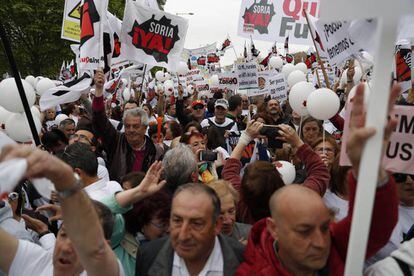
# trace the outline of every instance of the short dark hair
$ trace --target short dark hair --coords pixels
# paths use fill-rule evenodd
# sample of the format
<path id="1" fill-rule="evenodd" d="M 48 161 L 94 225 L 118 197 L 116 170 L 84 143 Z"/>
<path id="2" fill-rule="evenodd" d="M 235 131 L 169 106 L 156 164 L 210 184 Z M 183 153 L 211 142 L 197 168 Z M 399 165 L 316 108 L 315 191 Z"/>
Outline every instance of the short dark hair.
<path id="1" fill-rule="evenodd" d="M 168 221 L 170 216 L 171 204 L 171 197 L 166 191 L 160 191 L 134 204 L 133 209 L 124 214 L 125 220 L 125 229 L 130 233 L 134 235 L 138 232 L 142 230 L 143 226 L 147 225 L 154 218 L 159 218 L 162 220 Z"/>
<path id="2" fill-rule="evenodd" d="M 134 172 L 131 172 L 122 177 L 121 182 L 122 187 L 123 185 L 123 183 L 126 182 L 130 182 L 132 187 L 133 188 L 138 186 L 144 178 L 145 177 L 145 173 L 143 172 L 138 171 Z"/>
<path id="3" fill-rule="evenodd" d="M 187 190 L 195 194 L 204 193 L 209 196 L 212 202 L 213 208 L 213 221 L 217 221 L 215 220 L 220 216 L 221 210 L 221 205 L 220 200 L 215 190 L 208 186 L 200 183 L 190 183 L 179 186 L 174 193 L 173 198 L 173 199 L 177 196 L 182 192 Z"/>
<path id="4" fill-rule="evenodd" d="M 80 142 L 76 142 L 71 145 L 67 146 L 65 150 L 60 154 L 60 158 L 68 164 L 74 169 L 78 168 L 85 172 L 88 176 L 93 177 L 97 175 L 98 166 L 98 162 L 95 153 L 91 151 L 91 146 Z"/>
<path id="5" fill-rule="evenodd" d="M 44 147 L 48 150 L 49 150 L 55 147 L 59 146 L 59 142 L 61 142 L 66 145 L 68 144 L 68 139 L 62 131 L 56 128 L 44 133 L 41 138 L 41 142 Z"/>
<path id="6" fill-rule="evenodd" d="M 229 106 L 228 111 L 235 111 L 237 107 L 241 106 L 242 104 L 242 100 L 241 96 L 237 95 L 232 95 L 228 100 L 228 102 Z"/>
<path id="7" fill-rule="evenodd" d="M 114 218 L 111 211 L 110 210 L 107 206 L 100 202 L 95 200 L 92 200 L 95 210 L 96 211 L 102 227 L 103 229 L 104 235 L 106 240 L 110 240 L 112 235 L 114 224 Z"/>
<path id="8" fill-rule="evenodd" d="M 148 131 L 148 136 L 150 137 L 155 134 L 157 134 L 158 129 L 158 125 L 156 124 L 151 124 L 150 126 L 149 124 Z M 165 126 L 161 126 L 161 132 L 164 136 L 166 135 L 166 131 L 164 127 Z"/>
<path id="9" fill-rule="evenodd" d="M 200 124 L 199 123 L 195 121 L 192 121 L 187 124 L 185 126 L 183 130 L 183 133 L 187 133 L 189 128 L 191 127 L 195 127 L 200 133 L 202 132 L 202 128 Z"/>
<path id="10" fill-rule="evenodd" d="M 169 124 L 171 132 L 172 132 L 173 138 L 174 138 L 178 137 L 182 135 L 182 130 L 181 126 L 178 122 L 174 121 L 168 121 L 164 123 L 164 128 L 165 126 L 165 125 Z"/>
<path id="11" fill-rule="evenodd" d="M 137 107 L 139 107 L 139 103 L 135 100 L 133 99 L 131 99 L 127 101 L 123 104 L 123 110 L 125 108 L 126 104 L 136 104 Z"/>

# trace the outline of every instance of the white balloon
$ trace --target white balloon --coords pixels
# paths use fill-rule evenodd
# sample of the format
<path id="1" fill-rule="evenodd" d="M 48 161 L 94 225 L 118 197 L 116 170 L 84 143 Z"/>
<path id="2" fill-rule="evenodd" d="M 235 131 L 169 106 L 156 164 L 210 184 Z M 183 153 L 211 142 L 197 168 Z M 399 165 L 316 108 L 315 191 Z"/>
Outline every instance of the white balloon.
<path id="1" fill-rule="evenodd" d="M 309 113 L 306 106 L 307 106 L 307 101 L 308 97 L 315 89 L 312 83 L 303 81 L 294 85 L 291 89 L 289 95 L 289 103 L 293 110 L 301 116 L 305 116 L 309 114 Z"/>
<path id="2" fill-rule="evenodd" d="M 301 71 L 305 74 L 309 73 L 308 72 L 308 69 L 306 64 L 302 62 L 299 63 L 295 65 L 295 70 L 297 70 Z"/>
<path id="3" fill-rule="evenodd" d="M 291 72 L 287 78 L 287 82 L 289 86 L 290 87 L 294 86 L 297 83 L 301 82 L 306 81 L 306 76 L 302 71 L 296 70 L 292 72 Z"/>
<path id="4" fill-rule="evenodd" d="M 163 82 L 165 81 L 165 75 L 163 71 L 158 71 L 155 73 L 155 77 L 158 81 Z"/>
<path id="5" fill-rule="evenodd" d="M 213 75 L 211 76 L 210 81 L 212 83 L 209 83 L 213 86 L 217 86 L 219 83 L 219 79 L 218 75 L 214 74 L 216 75 Z"/>
<path id="6" fill-rule="evenodd" d="M 189 70 L 188 67 L 187 63 L 182 61 L 181 61 L 178 66 L 177 72 L 179 75 L 183 75 L 182 76 L 187 74 Z"/>
<path id="7" fill-rule="evenodd" d="M 15 113 L 10 116 L 6 122 L 5 127 L 6 132 L 8 136 L 17 142 L 29 142 L 33 139 L 31 131 L 25 113 Z M 36 128 L 37 133 L 39 134 L 41 130 L 41 125 L 40 121 L 38 117 L 32 113 Z"/>
<path id="8" fill-rule="evenodd" d="M 194 89 L 193 85 L 188 85 L 187 88 L 188 93 L 191 95 L 193 95 L 194 91 Z"/>
<path id="9" fill-rule="evenodd" d="M 283 62 L 282 58 L 281 58 L 278 56 L 273 56 L 269 59 L 269 63 L 270 67 L 274 68 L 279 70 L 283 66 Z"/>
<path id="10" fill-rule="evenodd" d="M 36 85 L 36 90 L 37 94 L 41 96 L 44 93 L 48 90 L 54 87 L 56 87 L 55 83 L 51 80 L 47 78 L 43 78 L 39 80 Z"/>
<path id="11" fill-rule="evenodd" d="M 4 125 L 9 117 L 13 114 L 13 113 L 7 110 L 1 106 L 0 107 L 0 125 Z M 3 126 L 1 127 L 0 128 L 1 128 L 5 127 Z"/>
<path id="12" fill-rule="evenodd" d="M 7 78 L 0 83 L 0 91 L 1 95 L 0 100 L 0 106 L 2 106 L 9 111 L 18 113 L 24 111 L 24 109 L 14 78 Z M 25 91 L 26 97 L 30 108 L 35 103 L 36 97 L 35 92 L 33 88 L 29 83 L 24 80 L 22 80 L 23 87 Z"/>
<path id="13" fill-rule="evenodd" d="M 58 114 L 55 118 L 54 120 L 56 125 L 59 126 L 62 121 L 69 118 L 66 114 Z"/>
<path id="14" fill-rule="evenodd" d="M 34 84 L 35 82 L 35 77 L 31 75 L 27 75 L 29 76 L 26 76 L 25 80 L 32 85 L 33 88 L 35 88 Z"/>
<path id="15" fill-rule="evenodd" d="M 336 93 L 329 89 L 325 88 L 321 88 L 312 92 L 309 96 L 307 100 L 307 108 L 310 115 L 315 118 L 319 120 L 327 120 L 333 117 L 338 111 L 340 106 L 340 102 L 339 98 Z"/>
<path id="16" fill-rule="evenodd" d="M 293 164 L 289 162 L 285 161 L 277 161 L 275 164 L 275 166 L 281 176 L 284 183 L 286 185 L 292 184 L 294 182 L 296 175 L 296 170 Z"/>
<path id="17" fill-rule="evenodd" d="M 173 94 L 174 90 L 174 84 L 172 80 L 168 80 L 164 82 L 164 91 L 167 96 L 171 96 Z"/>
<path id="18" fill-rule="evenodd" d="M 36 88 L 37 84 L 40 80 L 44 78 L 45 77 L 39 76 L 35 78 L 33 87 Z"/>
<path id="19" fill-rule="evenodd" d="M 370 84 L 365 82 L 364 85 L 364 101 L 365 107 L 368 103 L 369 97 L 371 93 L 371 91 Z M 351 101 L 355 95 L 356 91 L 358 86 L 357 85 L 353 87 L 349 93 L 347 100 L 348 103 L 351 102 Z"/>
<path id="20" fill-rule="evenodd" d="M 284 65 L 283 65 L 282 69 L 282 73 L 283 73 L 286 79 L 288 78 L 289 74 L 295 70 L 295 66 L 293 64 L 289 63 L 288 63 Z"/>
<path id="21" fill-rule="evenodd" d="M 35 106 L 32 106 L 31 109 L 32 114 L 34 114 L 36 116 L 40 119 L 41 118 L 41 114 L 39 109 Z"/>
<path id="22" fill-rule="evenodd" d="M 129 89 L 130 88 L 125 88 L 123 91 L 122 95 L 124 100 L 125 101 L 129 101 L 131 97 L 131 93 Z"/>
<path id="23" fill-rule="evenodd" d="M 170 73 L 166 72 L 165 75 L 164 75 L 166 80 L 170 80 L 171 78 L 171 77 Z"/>

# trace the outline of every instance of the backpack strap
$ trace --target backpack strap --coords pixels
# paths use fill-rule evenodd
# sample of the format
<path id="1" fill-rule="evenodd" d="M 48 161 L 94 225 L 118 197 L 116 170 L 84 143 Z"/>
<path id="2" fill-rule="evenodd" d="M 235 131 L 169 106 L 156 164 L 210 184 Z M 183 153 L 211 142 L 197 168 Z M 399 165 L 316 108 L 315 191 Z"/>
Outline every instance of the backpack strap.
<path id="1" fill-rule="evenodd" d="M 412 275 L 409 265 L 403 261 L 395 257 L 392 257 L 397 263 L 398 264 L 400 268 L 403 273 L 404 276 L 412 276 Z"/>
<path id="2" fill-rule="evenodd" d="M 123 127 L 123 123 L 121 120 L 117 126 L 117 130 L 120 131 L 121 131 Z"/>

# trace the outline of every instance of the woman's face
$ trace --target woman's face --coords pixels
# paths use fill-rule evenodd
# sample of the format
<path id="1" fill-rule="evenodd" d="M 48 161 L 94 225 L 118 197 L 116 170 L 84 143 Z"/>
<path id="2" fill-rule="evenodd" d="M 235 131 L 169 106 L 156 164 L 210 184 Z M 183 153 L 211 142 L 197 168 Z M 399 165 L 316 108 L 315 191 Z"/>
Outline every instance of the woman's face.
<path id="1" fill-rule="evenodd" d="M 165 140 L 171 140 L 175 137 L 173 137 L 173 132 L 172 134 L 171 128 L 169 123 L 166 123 L 165 126 L 164 125 L 166 131 Z"/>
<path id="2" fill-rule="evenodd" d="M 148 115 L 149 118 L 151 115 L 149 108 L 147 106 L 143 106 L 143 109 Z"/>
<path id="3" fill-rule="evenodd" d="M 161 218 L 154 216 L 151 220 L 151 221 L 142 227 L 141 231 L 148 240 L 152 240 L 165 236 L 168 232 L 169 225 L 169 221 L 167 220 L 159 219 Z"/>
<path id="4" fill-rule="evenodd" d="M 320 156 L 322 160 L 329 170 L 331 169 L 336 154 L 335 150 L 335 145 L 332 145 L 330 142 L 326 141 L 324 142 L 322 142 L 315 146 L 314 151 Z"/>
<path id="5" fill-rule="evenodd" d="M 304 124 L 302 132 L 303 132 L 303 134 L 304 142 L 310 145 L 315 142 L 319 137 L 320 139 L 320 130 L 317 122 L 313 121 L 312 121 L 305 124 Z"/>
<path id="6" fill-rule="evenodd" d="M 46 111 L 46 120 L 54 120 L 56 116 L 56 114 L 55 109 L 49 109 L 47 110 Z"/>
<path id="7" fill-rule="evenodd" d="M 198 152 L 202 150 L 206 150 L 206 143 L 204 138 L 197 136 L 192 136 L 189 141 L 189 145 L 191 149 L 198 160 Z"/>

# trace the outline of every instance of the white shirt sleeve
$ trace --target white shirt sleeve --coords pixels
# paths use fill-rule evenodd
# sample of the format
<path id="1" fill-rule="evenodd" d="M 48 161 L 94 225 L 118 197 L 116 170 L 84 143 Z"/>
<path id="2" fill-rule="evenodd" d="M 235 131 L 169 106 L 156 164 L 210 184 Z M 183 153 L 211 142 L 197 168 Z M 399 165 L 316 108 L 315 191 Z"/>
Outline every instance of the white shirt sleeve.
<path id="1" fill-rule="evenodd" d="M 50 233 L 43 236 L 39 239 L 39 243 L 42 247 L 43 249 L 48 250 L 53 250 L 55 245 L 56 239 L 56 238 L 53 233 Z"/>

